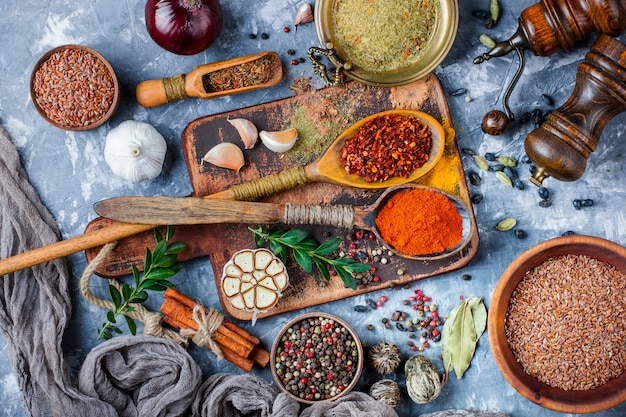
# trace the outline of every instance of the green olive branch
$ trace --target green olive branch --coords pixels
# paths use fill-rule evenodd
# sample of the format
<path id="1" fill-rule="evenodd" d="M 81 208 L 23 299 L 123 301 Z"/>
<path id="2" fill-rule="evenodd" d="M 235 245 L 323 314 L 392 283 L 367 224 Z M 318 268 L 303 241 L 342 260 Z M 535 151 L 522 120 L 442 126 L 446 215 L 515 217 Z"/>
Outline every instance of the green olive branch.
<path id="1" fill-rule="evenodd" d="M 148 299 L 148 291 L 164 291 L 168 288 L 176 286 L 169 280 L 180 271 L 180 265 L 176 264 L 177 254 L 188 248 L 186 244 L 179 242 L 168 243 L 175 231 L 174 226 L 167 226 L 165 239 L 157 229 L 154 230 L 156 244 L 153 250 L 146 248 L 146 252 L 144 264 L 144 272 L 142 276 L 136 265 L 131 265 L 132 273 L 136 287 L 132 287 L 126 283 L 122 284 L 121 291 L 114 285 L 109 285 L 108 289 L 114 308 L 106 313 L 106 319 L 98 333 L 98 339 L 112 339 L 113 333 L 122 334 L 122 330 L 117 325 L 117 318 L 121 315 L 125 320 L 132 335 L 136 335 L 136 324 L 133 318 L 128 315 L 135 310 L 132 304 L 141 304 Z"/>
<path id="2" fill-rule="evenodd" d="M 307 231 L 299 229 L 281 230 L 270 232 L 264 232 L 261 225 L 258 229 L 249 228 L 255 235 L 255 243 L 259 248 L 269 241 L 269 249 L 284 262 L 287 262 L 288 248 L 292 250 L 293 257 L 303 270 L 309 274 L 312 270 L 314 264 L 327 282 L 331 279 L 329 267 L 333 269 L 342 280 L 346 287 L 356 289 L 356 280 L 354 275 L 361 272 L 366 272 L 370 270 L 369 264 L 359 262 L 352 258 L 333 258 L 327 257 L 336 251 L 341 243 L 341 238 L 334 238 L 320 244 L 311 237 Z"/>

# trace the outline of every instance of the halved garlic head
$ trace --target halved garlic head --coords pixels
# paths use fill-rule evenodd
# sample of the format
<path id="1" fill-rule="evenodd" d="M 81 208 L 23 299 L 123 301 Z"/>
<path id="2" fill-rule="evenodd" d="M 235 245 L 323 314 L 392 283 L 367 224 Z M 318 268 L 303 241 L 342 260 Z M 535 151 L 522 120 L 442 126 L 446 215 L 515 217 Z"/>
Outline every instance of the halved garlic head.
<path id="1" fill-rule="evenodd" d="M 298 137 L 297 129 L 291 128 L 286 130 L 269 132 L 264 130 L 258 133 L 263 144 L 272 151 L 279 153 L 288 151 L 294 146 Z"/>
<path id="2" fill-rule="evenodd" d="M 261 312 L 266 311 L 277 304 L 283 290 L 287 287 L 289 280 L 285 266 L 280 259 L 274 256 L 272 252 L 266 249 L 247 249 L 235 253 L 224 267 L 222 278 L 222 289 L 224 294 L 234 308 L 238 310 Z"/>

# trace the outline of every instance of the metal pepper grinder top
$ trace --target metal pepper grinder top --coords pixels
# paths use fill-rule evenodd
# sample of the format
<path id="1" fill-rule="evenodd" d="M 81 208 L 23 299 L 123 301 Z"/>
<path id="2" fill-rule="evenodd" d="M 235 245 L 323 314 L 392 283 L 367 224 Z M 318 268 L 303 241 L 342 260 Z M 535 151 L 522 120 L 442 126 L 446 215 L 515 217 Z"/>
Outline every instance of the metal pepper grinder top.
<path id="1" fill-rule="evenodd" d="M 574 181 L 584 172 L 590 152 L 595 150 L 602 129 L 611 118 L 626 109 L 626 51 L 624 45 L 611 37 L 618 36 L 626 31 L 626 0 L 543 0 L 523 10 L 518 21 L 518 28 L 511 38 L 495 45 L 492 50 L 475 59 L 474 63 L 479 64 L 494 57 L 499 57 L 515 51 L 519 58 L 519 66 L 503 97 L 504 112 L 495 109 L 486 114 L 482 122 L 482 130 L 491 135 L 503 134 L 514 117 L 508 105 L 508 98 L 524 70 L 524 50 L 530 50 L 538 56 L 548 56 L 562 49 L 572 49 L 575 44 L 595 31 L 602 34 L 594 44 L 583 63 L 579 66 L 575 89 L 568 101 L 549 116 L 546 122 L 527 137 L 525 144 L 528 155 L 539 168 L 531 181 L 539 186 L 545 177 L 550 176 L 566 181 Z M 607 88 L 614 90 L 609 95 Z"/>

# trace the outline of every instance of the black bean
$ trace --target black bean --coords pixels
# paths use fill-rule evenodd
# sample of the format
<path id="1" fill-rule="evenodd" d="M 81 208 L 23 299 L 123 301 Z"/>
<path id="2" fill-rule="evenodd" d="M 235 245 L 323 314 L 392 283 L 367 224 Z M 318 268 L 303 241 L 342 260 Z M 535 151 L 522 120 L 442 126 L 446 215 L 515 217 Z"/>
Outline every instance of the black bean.
<path id="1" fill-rule="evenodd" d="M 465 95 L 467 91 L 465 88 L 459 88 L 451 93 L 452 96 L 458 96 Z"/>
<path id="2" fill-rule="evenodd" d="M 546 94 L 542 94 L 541 97 L 542 101 L 547 105 L 551 106 L 554 104 L 553 100 L 550 96 Z"/>
<path id="3" fill-rule="evenodd" d="M 594 205 L 594 201 L 591 199 L 583 199 L 582 202 L 582 206 L 587 207 L 593 206 Z"/>
<path id="4" fill-rule="evenodd" d="M 489 171 L 495 172 L 499 171 L 503 171 L 504 167 L 504 165 L 497 163 L 496 163 L 489 166 Z"/>
<path id="5" fill-rule="evenodd" d="M 550 194 L 548 189 L 544 187 L 540 187 L 538 190 L 538 194 L 541 199 L 546 200 L 549 198 Z"/>
<path id="6" fill-rule="evenodd" d="M 487 10 L 481 9 L 476 9 L 472 11 L 472 15 L 475 17 L 482 19 L 485 19 L 490 16 L 490 14 Z"/>
<path id="7" fill-rule="evenodd" d="M 517 177 L 517 173 L 515 169 L 513 167 L 505 166 L 503 169 L 503 171 L 506 175 L 512 179 L 516 178 Z"/>
<path id="8" fill-rule="evenodd" d="M 545 208 L 551 207 L 552 203 L 550 200 L 545 199 L 543 200 L 542 200 L 538 203 L 540 207 Z"/>
<path id="9" fill-rule="evenodd" d="M 361 313 L 368 311 L 368 307 L 364 305 L 355 305 L 354 307 L 354 311 Z"/>
<path id="10" fill-rule="evenodd" d="M 477 186 L 481 184 L 482 180 L 480 176 L 477 172 L 473 171 L 471 171 L 468 173 L 468 177 L 472 185 Z"/>

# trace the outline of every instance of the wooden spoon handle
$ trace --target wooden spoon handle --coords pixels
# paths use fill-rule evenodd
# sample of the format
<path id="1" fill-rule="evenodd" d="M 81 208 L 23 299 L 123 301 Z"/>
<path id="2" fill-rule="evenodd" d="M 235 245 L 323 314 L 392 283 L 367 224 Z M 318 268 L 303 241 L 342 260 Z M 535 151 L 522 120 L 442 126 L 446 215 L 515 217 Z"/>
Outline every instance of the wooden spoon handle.
<path id="1" fill-rule="evenodd" d="M 156 226 L 141 224 L 114 223 L 113 225 L 88 233 L 61 241 L 0 260 L 0 276 L 45 262 L 59 258 L 87 249 L 92 248 L 149 230 Z"/>
<path id="2" fill-rule="evenodd" d="M 185 74 L 179 74 L 172 77 L 156 80 L 147 80 L 138 84 L 136 88 L 136 97 L 138 104 L 144 107 L 153 107 L 180 100 L 189 97 L 185 87 Z"/>
<path id="3" fill-rule="evenodd" d="M 275 174 L 268 175 L 255 180 L 230 187 L 230 191 L 233 195 L 235 200 L 244 201 L 253 201 L 276 194 L 277 193 L 288 190 L 297 186 L 306 184 L 310 179 L 306 171 L 306 167 L 297 167 Z"/>

